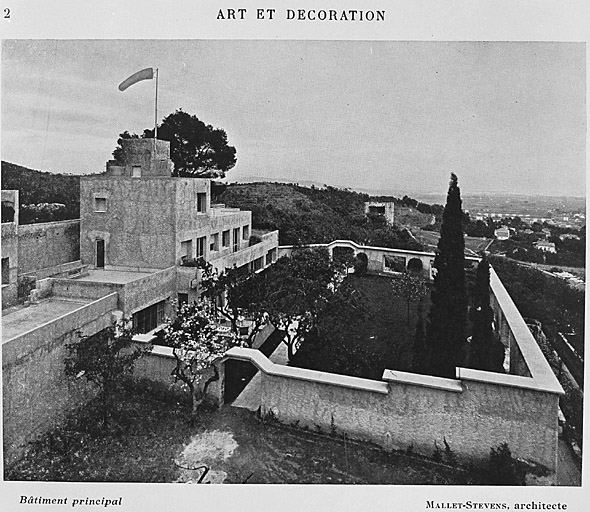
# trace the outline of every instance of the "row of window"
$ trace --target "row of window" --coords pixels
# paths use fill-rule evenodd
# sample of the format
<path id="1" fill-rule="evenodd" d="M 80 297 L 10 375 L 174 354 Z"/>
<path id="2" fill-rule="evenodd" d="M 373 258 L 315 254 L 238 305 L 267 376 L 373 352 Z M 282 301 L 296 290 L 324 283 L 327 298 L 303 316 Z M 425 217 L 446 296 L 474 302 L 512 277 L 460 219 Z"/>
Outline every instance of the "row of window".
<path id="1" fill-rule="evenodd" d="M 231 230 L 226 230 L 221 233 L 221 248 L 229 248 L 231 245 L 234 252 L 240 249 L 240 230 L 242 235 L 242 240 L 249 240 L 250 234 L 250 227 L 247 225 L 240 228 L 233 228 L 233 238 L 231 235 Z M 196 251 L 195 258 L 204 258 L 206 255 L 207 236 L 196 238 Z M 192 240 L 181 241 L 181 248 L 180 255 L 183 260 L 191 259 L 193 253 Z M 210 235 L 209 240 L 209 252 L 216 252 L 220 250 L 220 233 L 215 233 Z"/>
<path id="2" fill-rule="evenodd" d="M 197 193 L 196 210 L 199 213 L 206 213 L 207 209 L 207 193 Z M 107 197 L 94 197 L 94 211 L 97 212 L 103 213 L 107 211 Z"/>

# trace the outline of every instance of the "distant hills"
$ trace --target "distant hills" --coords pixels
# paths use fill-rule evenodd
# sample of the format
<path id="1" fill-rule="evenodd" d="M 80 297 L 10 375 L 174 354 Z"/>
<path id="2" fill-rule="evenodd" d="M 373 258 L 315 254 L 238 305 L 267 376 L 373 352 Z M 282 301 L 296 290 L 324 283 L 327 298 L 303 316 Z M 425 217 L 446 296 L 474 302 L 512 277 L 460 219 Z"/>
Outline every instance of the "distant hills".
<path id="1" fill-rule="evenodd" d="M 19 190 L 20 222 L 24 224 L 35 222 L 53 221 L 79 218 L 80 177 L 76 175 L 67 175 L 33 170 L 12 163 L 1 161 L 1 184 L 3 190 Z M 57 203 L 65 205 L 56 210 L 29 207 L 29 205 L 39 205 L 43 203 Z"/>
<path id="2" fill-rule="evenodd" d="M 24 204 L 45 203 L 79 204 L 79 190 L 80 177 L 76 175 L 66 175 L 34 170 L 8 162 L 1 161 L 1 170 L 2 189 L 19 190 L 20 202 Z"/>
<path id="3" fill-rule="evenodd" d="M 300 184 L 257 182 L 222 185 L 214 199 L 229 206 L 252 211 L 254 228 L 271 230 L 279 229 L 280 244 L 284 245 L 328 242 L 337 239 L 350 239 L 363 244 L 421 250 L 422 246 L 405 230 L 395 227 L 387 226 L 382 218 L 367 219 L 364 212 L 364 202 L 369 199 L 369 195 L 353 191 L 329 187 L 305 187 Z"/>

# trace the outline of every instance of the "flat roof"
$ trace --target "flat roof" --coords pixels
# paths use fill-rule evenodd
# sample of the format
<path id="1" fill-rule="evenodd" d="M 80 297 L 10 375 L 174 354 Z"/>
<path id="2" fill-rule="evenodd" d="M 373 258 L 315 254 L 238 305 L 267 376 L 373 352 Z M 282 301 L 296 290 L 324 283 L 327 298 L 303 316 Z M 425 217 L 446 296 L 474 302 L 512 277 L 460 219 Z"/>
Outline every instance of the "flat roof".
<path id="1" fill-rule="evenodd" d="M 144 278 L 154 274 L 155 272 L 124 271 L 116 270 L 102 270 L 92 269 L 88 271 L 88 275 L 75 278 L 76 281 L 98 282 L 105 283 L 126 284 L 136 280 Z"/>
<path id="2" fill-rule="evenodd" d="M 2 318 L 2 344 L 10 340 L 21 334 L 29 331 L 78 309 L 94 301 L 91 299 L 74 299 L 50 297 L 35 304 L 13 308 L 6 314 Z"/>

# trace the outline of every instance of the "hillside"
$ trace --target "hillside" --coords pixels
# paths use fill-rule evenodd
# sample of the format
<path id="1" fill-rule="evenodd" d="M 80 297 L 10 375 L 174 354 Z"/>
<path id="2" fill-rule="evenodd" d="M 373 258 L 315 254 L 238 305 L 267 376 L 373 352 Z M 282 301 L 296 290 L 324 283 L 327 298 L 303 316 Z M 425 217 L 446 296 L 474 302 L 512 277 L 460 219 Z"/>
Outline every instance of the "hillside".
<path id="1" fill-rule="evenodd" d="M 20 212 L 20 222 L 24 224 L 28 223 L 79 218 L 79 176 L 50 173 L 30 169 L 14 164 L 2 161 L 1 166 L 2 190 L 19 190 Z M 43 203 L 56 203 L 64 206 L 49 208 L 41 206 L 34 207 L 30 205 L 39 205 Z"/>
<path id="2" fill-rule="evenodd" d="M 313 186 L 309 188 L 292 184 L 259 182 L 261 183 L 234 184 L 223 187 L 218 192 L 214 200 L 232 207 L 237 207 L 252 211 L 254 229 L 280 229 L 280 243 L 284 245 L 328 242 L 337 239 L 350 239 L 362 244 L 420 250 L 422 247 L 403 229 L 387 226 L 381 218 L 367 218 L 364 213 L 364 202 L 370 199 L 368 195 L 348 190 L 331 187 L 318 188 Z"/>

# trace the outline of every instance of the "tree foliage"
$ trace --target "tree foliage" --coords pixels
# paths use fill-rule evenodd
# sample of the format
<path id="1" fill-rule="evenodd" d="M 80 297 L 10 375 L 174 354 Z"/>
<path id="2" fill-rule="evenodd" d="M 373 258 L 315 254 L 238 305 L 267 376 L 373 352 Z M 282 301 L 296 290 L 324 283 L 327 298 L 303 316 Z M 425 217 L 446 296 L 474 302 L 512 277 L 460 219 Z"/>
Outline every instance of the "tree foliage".
<path id="1" fill-rule="evenodd" d="M 467 316 L 467 297 L 465 275 L 464 239 L 462 222 L 463 218 L 460 191 L 456 174 L 452 174 L 442 221 L 441 232 L 434 262 L 435 273 L 431 297 L 431 306 L 427 330 L 427 341 L 431 355 L 430 372 L 435 375 L 451 378 L 455 378 L 455 368 L 461 362 L 465 339 L 465 332 Z"/>
<path id="2" fill-rule="evenodd" d="M 424 250 L 423 246 L 413 238 L 409 232 L 396 226 L 390 226 L 385 223 L 382 216 L 366 216 L 364 212 L 364 203 L 369 200 L 369 195 L 328 186 L 323 188 L 299 186 L 295 184 L 273 183 L 251 183 L 229 185 L 216 199 L 226 205 L 252 211 L 253 227 L 260 229 L 279 229 L 279 244 L 284 245 L 298 245 L 314 243 L 324 243 L 339 239 L 351 240 L 360 244 L 412 250 Z"/>
<path id="3" fill-rule="evenodd" d="M 21 224 L 56 221 L 79 218 L 79 211 L 80 177 L 78 176 L 37 171 L 3 161 L 1 181 L 4 190 L 18 190 L 20 207 L 19 220 Z"/>
<path id="4" fill-rule="evenodd" d="M 246 338 L 241 338 L 248 347 L 252 347 L 256 336 L 269 320 L 269 316 L 265 309 L 265 303 L 262 299 L 264 291 L 261 280 L 256 278 L 255 272 L 245 271 L 236 267 L 227 268 L 221 273 L 210 264 L 205 262 L 201 265 L 202 271 L 200 285 L 203 289 L 202 296 L 210 301 L 217 313 L 230 321 L 232 332 L 239 336 L 239 322 L 244 320 L 248 321 L 248 333 Z"/>
<path id="5" fill-rule="evenodd" d="M 144 348 L 137 348 L 132 341 L 133 332 L 127 327 L 126 322 L 120 322 L 91 336 L 82 336 L 78 342 L 66 345 L 70 355 L 65 360 L 65 374 L 71 378 L 79 378 L 83 377 L 89 382 L 97 386 L 102 405 L 103 421 L 103 429 L 107 429 L 113 395 L 132 374 L 136 361 L 151 349 L 150 344 Z"/>
<path id="6" fill-rule="evenodd" d="M 584 351 L 585 305 L 585 294 L 583 290 L 575 289 L 559 278 L 548 275 L 535 269 L 521 265 L 506 258 L 498 257 L 490 257 L 491 263 L 523 317 L 536 319 L 542 322 L 544 330 L 551 334 L 573 331 L 577 333 L 576 341 L 571 340 L 577 352 L 583 357 Z"/>
<path id="7" fill-rule="evenodd" d="M 291 363 L 295 366 L 332 373 L 368 378 L 379 378 L 382 372 L 380 368 L 381 356 L 359 341 L 366 337 L 366 322 L 370 317 L 365 298 L 345 279 L 332 294 L 328 296 L 317 313 L 316 322 L 302 340 L 300 348 Z"/>
<path id="8" fill-rule="evenodd" d="M 391 283 L 394 296 L 400 297 L 404 299 L 406 303 L 406 314 L 408 332 L 410 328 L 410 314 L 411 304 L 414 302 L 421 302 L 428 292 L 428 287 L 425 280 L 419 275 L 406 271 L 399 277 L 392 278 Z"/>
<path id="9" fill-rule="evenodd" d="M 329 299 L 336 291 L 343 278 L 343 267 L 331 259 L 326 249 L 302 249 L 294 251 L 290 257 L 283 257 L 262 272 L 254 275 L 251 282 L 251 290 L 255 290 L 257 309 L 267 314 L 270 321 L 276 328 L 285 332 L 284 340 L 288 349 L 289 360 L 291 360 L 304 338 L 312 329 L 317 328 L 318 315 Z"/>
<path id="10" fill-rule="evenodd" d="M 174 176 L 183 177 L 208 178 L 223 178 L 227 172 L 235 166 L 236 160 L 236 149 L 228 144 L 226 132 L 222 129 L 216 128 L 204 123 L 195 116 L 178 109 L 173 113 L 164 118 L 162 122 L 158 127 L 158 139 L 170 141 L 170 156 L 174 164 Z M 113 153 L 114 160 L 120 161 L 122 157 L 121 139 L 126 139 L 139 137 L 126 131 L 120 134 L 117 147 Z M 143 138 L 154 138 L 154 129 L 145 129 L 142 135 Z"/>
<path id="11" fill-rule="evenodd" d="M 507 486 L 522 485 L 522 477 L 518 474 L 516 462 L 512 456 L 511 451 L 506 443 L 502 443 L 497 448 L 491 448 L 487 474 L 488 480 L 488 485 L 500 485 Z"/>
<path id="12" fill-rule="evenodd" d="M 414 339 L 412 362 L 412 372 L 424 374 L 428 372 L 430 360 L 429 359 L 429 355 L 426 343 L 426 336 L 422 303 L 420 302 L 418 306 L 418 310 L 417 315 L 418 317 Z"/>
<path id="13" fill-rule="evenodd" d="M 195 418 L 209 384 L 220 378 L 214 363 L 225 354 L 225 352 L 238 343 L 235 333 L 226 333 L 219 330 L 213 305 L 209 300 L 200 300 L 195 302 L 177 305 L 175 319 L 169 319 L 164 329 L 166 344 L 171 347 L 177 364 L 172 373 L 173 377 L 185 384 L 189 391 L 192 402 L 191 419 Z M 215 375 L 206 382 L 202 389 L 200 385 L 204 377 L 204 371 L 212 367 Z"/>

